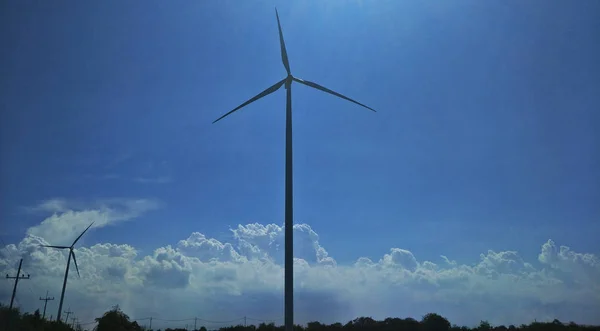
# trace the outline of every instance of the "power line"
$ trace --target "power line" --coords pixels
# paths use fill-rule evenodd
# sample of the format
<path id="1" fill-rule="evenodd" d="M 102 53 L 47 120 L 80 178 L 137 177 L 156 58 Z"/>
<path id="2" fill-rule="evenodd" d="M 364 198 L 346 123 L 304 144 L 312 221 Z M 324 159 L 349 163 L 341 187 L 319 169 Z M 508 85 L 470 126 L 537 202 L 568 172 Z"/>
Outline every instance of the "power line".
<path id="1" fill-rule="evenodd" d="M 193 320 L 194 318 L 176 319 L 167 319 L 153 318 L 156 320 L 166 322 L 180 322 Z M 147 317 L 146 319 L 148 319 Z"/>
<path id="2" fill-rule="evenodd" d="M 54 297 L 50 298 L 48 296 L 48 291 L 46 292 L 46 296 L 45 298 L 41 298 L 40 296 L 39 300 L 41 300 L 45 301 L 44 306 L 42 319 L 46 318 L 45 317 L 46 308 L 48 300 L 49 301 L 54 300 Z"/>
<path id="3" fill-rule="evenodd" d="M 12 277 L 13 276 L 6 275 L 6 279 L 15 279 L 15 281 L 9 309 L 13 310 L 12 309 L 13 305 L 13 302 L 15 298 L 17 287 L 19 280 L 24 279 L 22 280 L 29 279 L 30 279 L 30 275 L 24 276 L 26 275 L 21 275 L 20 276 L 23 259 L 20 259 L 18 270 L 16 276 Z"/>
<path id="4" fill-rule="evenodd" d="M 69 309 L 63 313 L 68 314 L 66 315 L 65 324 L 68 324 L 69 315 L 73 313 L 74 312 L 70 311 L 70 306 Z M 57 321 L 61 321 L 60 320 L 57 316 Z"/>
<path id="5" fill-rule="evenodd" d="M 224 324 L 244 320 L 244 325 L 247 325 L 247 321 L 269 322 L 283 319 L 283 317 L 272 319 L 258 319 L 244 316 L 236 319 L 218 321 L 205 319 L 196 317 L 180 319 L 165 319 L 149 317 L 136 319 L 134 321 L 150 320 L 150 328 L 153 320 L 164 322 L 182 322 L 194 320 L 195 329 L 198 321 L 214 324 Z M 15 287 L 13 291 L 13 296 L 11 299 L 11 309 L 13 305 L 13 300 L 19 304 L 19 300 L 15 295 L 18 280 L 23 279 L 29 279 L 30 275 L 25 276 L 25 275 L 18 276 L 22 270 L 22 260 L 21 258 L 19 265 L 17 276 L 10 278 L 7 274 L 7 279 L 15 279 Z M 5 249 L 12 259 L 14 259 L 12 252 L 8 249 L 5 241 L 0 236 L 0 241 Z M 45 313 L 47 302 L 55 299 L 53 297 L 49 299 L 47 291 L 46 298 L 41 298 L 39 299 L 45 301 L 43 317 L 45 317 Z M 64 320 L 68 323 L 69 315 L 73 313 L 70 309 L 64 312 L 68 317 Z M 95 320 L 87 323 L 76 323 L 79 325 L 88 325 L 98 323 Z M 34 294 L 31 287 L 28 282 L 28 289 Z"/>
<path id="6" fill-rule="evenodd" d="M 258 321 L 260 322 L 275 321 L 283 319 L 283 317 L 280 317 L 272 319 L 256 319 L 248 317 L 246 318 L 249 320 Z"/>
<path id="7" fill-rule="evenodd" d="M 130 320 L 133 321 L 150 321 L 149 326 L 150 329 L 153 321 L 167 322 L 168 323 L 179 322 L 194 321 L 195 329 L 198 322 L 203 322 L 207 323 L 220 324 L 232 323 L 238 321 L 244 321 L 244 325 L 247 326 L 247 321 L 270 322 L 283 319 L 283 317 L 272 319 L 259 319 L 246 316 L 242 317 L 229 320 L 220 320 L 222 321 L 209 320 L 197 317 L 190 318 L 176 319 L 167 319 L 151 317 L 147 317 Z M 78 322 L 77 325 L 85 326 L 98 323 L 95 319 L 94 321 L 82 323 Z M 65 311 L 64 313 L 68 315 L 74 313 L 71 311 Z M 71 319 L 76 318 L 75 316 Z"/>
<path id="8" fill-rule="evenodd" d="M 12 253 L 7 247 L 8 246 L 4 240 L 0 237 L 0 241 L 2 244 L 4 248 L 8 253 L 11 259 L 12 260 L 16 260 Z M 32 296 L 36 296 L 35 295 L 30 283 L 27 283 L 27 286 L 30 291 L 32 295 Z M 16 248 L 16 245 L 15 246 Z"/>

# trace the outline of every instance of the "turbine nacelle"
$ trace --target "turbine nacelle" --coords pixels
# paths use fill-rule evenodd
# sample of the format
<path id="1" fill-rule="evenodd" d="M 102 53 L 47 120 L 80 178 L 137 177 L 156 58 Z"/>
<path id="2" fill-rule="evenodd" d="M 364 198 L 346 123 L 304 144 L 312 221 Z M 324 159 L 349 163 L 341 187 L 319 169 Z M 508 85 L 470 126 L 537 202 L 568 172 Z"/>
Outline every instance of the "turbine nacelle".
<path id="1" fill-rule="evenodd" d="M 78 266 L 74 250 L 74 247 L 77 242 L 94 223 L 93 221 L 74 241 L 71 246 L 63 246 L 43 245 L 39 245 L 44 247 L 60 249 L 69 249 L 69 254 L 67 262 L 61 295 L 59 303 L 57 316 L 56 319 L 57 321 L 61 321 L 61 317 L 64 297 L 68 277 L 68 273 L 70 264 L 71 256 L 73 259 L 77 272 L 78 276 L 80 277 Z"/>
<path id="2" fill-rule="evenodd" d="M 285 84 L 285 89 L 289 89 L 293 81 L 295 81 L 307 86 L 314 88 L 333 95 L 349 101 L 366 108 L 375 112 L 374 109 L 341 94 L 316 83 L 301 79 L 293 76 L 291 72 L 288 56 L 284 40 L 279 16 L 276 8 L 276 14 L 280 43 L 282 61 L 287 73 L 286 78 L 276 83 L 262 92 L 215 120 L 213 123 L 215 123 L 234 112 L 255 101 L 278 90 L 281 86 Z"/>
<path id="3" fill-rule="evenodd" d="M 336 96 L 354 103 L 373 111 L 375 110 L 341 94 L 315 83 L 292 76 L 278 13 L 276 9 L 276 15 L 277 19 L 282 61 L 287 73 L 286 77 L 217 119 L 212 123 L 215 123 L 245 106 L 278 90 L 284 85 L 287 91 L 286 96 L 286 138 L 285 169 L 285 236 L 284 291 L 285 331 L 293 331 L 294 327 L 293 316 L 293 230 L 293 184 L 292 165 L 293 161 L 292 144 L 292 105 L 291 84 L 295 81 L 302 84 Z"/>
<path id="4" fill-rule="evenodd" d="M 80 277 L 80 273 L 78 267 L 74 250 L 74 246 L 85 233 L 94 223 L 93 221 L 74 241 L 71 246 L 66 246 L 46 245 L 40 245 L 40 246 L 49 248 L 62 249 L 69 249 L 69 255 L 68 260 L 70 263 L 70 258 L 72 257 L 75 264 L 76 270 L 79 277 Z M 67 268 L 68 270 L 68 266 L 67 264 Z"/>

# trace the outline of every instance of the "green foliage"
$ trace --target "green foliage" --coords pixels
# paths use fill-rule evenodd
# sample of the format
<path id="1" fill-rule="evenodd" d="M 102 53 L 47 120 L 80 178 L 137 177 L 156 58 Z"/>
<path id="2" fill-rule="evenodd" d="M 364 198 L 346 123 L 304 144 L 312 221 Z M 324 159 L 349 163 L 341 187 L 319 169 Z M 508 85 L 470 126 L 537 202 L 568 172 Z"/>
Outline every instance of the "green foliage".
<path id="1" fill-rule="evenodd" d="M 94 331 L 143 331 L 136 321 L 132 322 L 129 320 L 129 316 L 122 312 L 118 306 L 115 306 L 101 317 L 96 319 L 97 325 Z"/>
<path id="2" fill-rule="evenodd" d="M 50 321 L 41 318 L 39 310 L 36 310 L 33 314 L 27 313 L 22 314 L 17 308 L 10 309 L 0 303 L 0 330 L 13 331 L 35 331 L 39 330 L 48 331 L 74 331 L 71 327 L 63 323 L 54 321 Z"/>
<path id="3" fill-rule="evenodd" d="M 445 318 L 440 315 L 433 313 L 429 313 L 422 317 L 421 325 L 423 331 L 449 331 L 451 327 L 450 322 Z"/>
<path id="4" fill-rule="evenodd" d="M 487 321 L 482 320 L 477 328 L 478 331 L 490 331 L 492 328 L 491 324 Z"/>
<path id="5" fill-rule="evenodd" d="M 318 322 L 309 322 L 305 327 L 298 325 L 294 325 L 294 331 L 600 331 L 600 326 L 583 326 L 572 322 L 565 324 L 557 320 L 550 322 L 539 322 L 535 321 L 530 324 L 517 327 L 513 325 L 505 326 L 492 326 L 489 322 L 482 320 L 477 327 L 471 328 L 465 326 L 451 325 L 447 319 L 438 314 L 430 313 L 424 316 L 420 322 L 412 318 L 387 318 L 381 321 L 377 321 L 370 317 L 359 317 L 344 324 L 336 323 L 329 325 Z M 0 303 L 0 331 L 83 331 L 80 326 L 75 330 L 63 323 L 50 321 L 41 318 L 39 311 L 32 313 L 22 313 L 17 309 L 9 309 Z M 100 317 L 95 319 L 97 324 L 93 331 L 143 331 L 136 321 L 132 321 L 119 307 L 115 306 Z M 277 326 L 273 323 L 262 323 L 257 326 L 253 325 L 244 326 L 242 325 L 223 327 L 217 331 L 285 331 L 282 325 Z M 181 328 L 167 328 L 163 331 L 185 331 Z M 207 331 L 206 327 L 202 326 L 197 331 Z"/>

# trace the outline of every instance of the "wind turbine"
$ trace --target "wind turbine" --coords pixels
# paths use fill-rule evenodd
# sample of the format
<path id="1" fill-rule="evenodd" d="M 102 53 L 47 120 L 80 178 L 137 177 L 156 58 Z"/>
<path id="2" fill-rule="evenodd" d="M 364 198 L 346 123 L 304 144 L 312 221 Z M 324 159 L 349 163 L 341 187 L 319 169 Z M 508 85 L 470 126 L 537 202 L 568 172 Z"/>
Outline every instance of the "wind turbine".
<path id="1" fill-rule="evenodd" d="M 285 237 L 284 288 L 285 331 L 293 331 L 293 187 L 292 164 L 292 101 L 291 86 L 294 81 L 352 102 L 375 112 L 375 110 L 367 106 L 341 94 L 313 82 L 301 79 L 292 75 L 291 72 L 284 40 L 277 9 L 275 9 L 278 26 L 282 60 L 287 73 L 286 77 L 247 101 L 222 116 L 213 122 L 213 124 L 245 106 L 255 101 L 276 91 L 285 84 L 286 94 L 286 136 L 285 169 Z"/>
<path id="2" fill-rule="evenodd" d="M 94 223 L 93 221 L 74 241 L 71 246 L 65 246 L 43 245 L 40 246 L 51 248 L 62 249 L 69 249 L 69 254 L 67 263 L 61 295 L 59 304 L 57 317 L 56 321 L 61 321 L 62 308 L 63 304 L 64 297 L 68 276 L 71 258 L 72 255 L 79 278 L 80 276 L 74 250 L 74 246 L 77 242 L 83 235 Z"/>

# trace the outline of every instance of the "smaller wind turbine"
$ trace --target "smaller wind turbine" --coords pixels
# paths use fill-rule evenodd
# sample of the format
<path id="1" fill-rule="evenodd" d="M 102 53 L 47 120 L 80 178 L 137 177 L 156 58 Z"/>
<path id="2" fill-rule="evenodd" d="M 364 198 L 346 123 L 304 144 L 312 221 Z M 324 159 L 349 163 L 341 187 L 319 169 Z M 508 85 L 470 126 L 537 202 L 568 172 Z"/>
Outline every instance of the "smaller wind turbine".
<path id="1" fill-rule="evenodd" d="M 61 321 L 61 316 L 64 297 L 68 276 L 71 258 L 73 258 L 78 275 L 80 278 L 80 275 L 75 255 L 74 250 L 74 246 L 77 242 L 83 235 L 94 223 L 93 221 L 74 241 L 71 246 L 65 246 L 43 245 L 40 246 L 51 248 L 62 249 L 69 249 L 69 254 L 67 263 L 61 295 L 59 304 L 57 317 L 56 321 Z"/>

